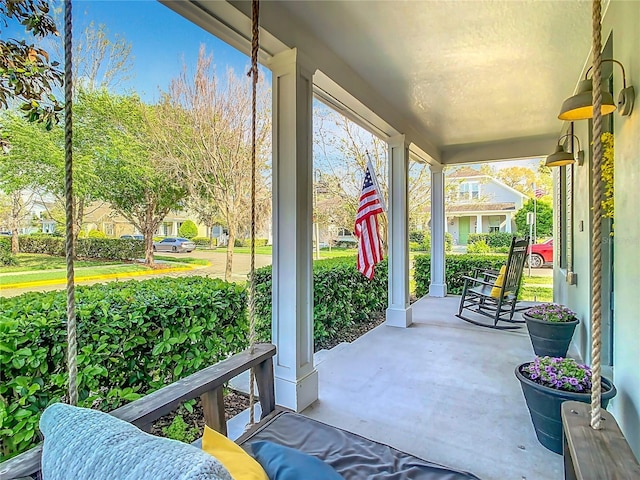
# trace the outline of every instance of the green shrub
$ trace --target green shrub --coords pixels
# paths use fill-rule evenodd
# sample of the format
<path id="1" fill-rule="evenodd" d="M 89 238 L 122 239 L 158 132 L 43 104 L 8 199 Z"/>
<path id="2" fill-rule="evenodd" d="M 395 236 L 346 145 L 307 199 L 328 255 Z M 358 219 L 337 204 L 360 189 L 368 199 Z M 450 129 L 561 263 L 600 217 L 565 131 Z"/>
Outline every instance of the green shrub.
<path id="1" fill-rule="evenodd" d="M 192 239 L 198 235 L 198 229 L 195 223 L 190 220 L 185 220 L 180 227 L 178 232 L 180 236 L 188 239 Z"/>
<path id="2" fill-rule="evenodd" d="M 176 415 L 170 425 L 162 429 L 163 434 L 168 438 L 190 444 L 196 440 L 200 434 L 199 430 L 196 426 L 189 427 L 181 415 Z"/>
<path id="3" fill-rule="evenodd" d="M 218 238 L 214 237 L 210 239 L 207 237 L 196 237 L 191 240 L 198 246 L 203 247 L 210 247 L 208 246 L 215 247 L 217 244 L 217 239 Z"/>
<path id="4" fill-rule="evenodd" d="M 5 238 L 0 238 L 0 265 L 7 266 L 15 265 L 17 263 L 15 257 L 11 251 L 11 237 L 7 237 Z"/>
<path id="5" fill-rule="evenodd" d="M 477 242 L 484 241 L 487 245 L 493 249 L 503 247 L 509 248 L 511 244 L 512 239 L 516 234 L 505 232 L 493 232 L 491 233 L 470 233 L 468 237 L 468 243 L 469 245 L 473 244 Z"/>
<path id="6" fill-rule="evenodd" d="M 479 254 L 484 254 L 491 253 L 492 249 L 484 240 L 480 240 L 469 244 L 467 248 L 467 253 L 472 254 L 472 253 Z"/>
<path id="7" fill-rule="evenodd" d="M 446 255 L 445 278 L 447 286 L 447 292 L 451 294 L 461 294 L 464 283 L 463 275 L 472 275 L 477 268 L 499 270 L 500 267 L 506 263 L 507 255 L 486 255 L 465 254 L 461 255 Z M 428 293 L 430 281 L 430 255 L 419 255 L 414 258 L 414 279 L 416 283 L 416 297 L 422 297 Z"/>
<path id="8" fill-rule="evenodd" d="M 420 244 L 424 242 L 425 232 L 426 231 L 418 230 L 413 230 L 409 231 L 409 241 L 412 242 L 420 243 Z"/>
<path id="9" fill-rule="evenodd" d="M 244 287 L 205 277 L 162 278 L 142 281 L 117 282 L 77 288 L 79 406 L 91 406 L 108 411 L 199 370 L 247 347 L 246 293 Z M 59 291 L 42 293 L 33 292 L 1 300 L 0 317 L 0 369 L 2 376 L 0 387 L 0 408 L 3 444 L 2 460 L 33 447 L 37 442 L 36 430 L 41 412 L 49 404 L 60 401 L 66 393 L 66 319 L 65 292 Z"/>
<path id="10" fill-rule="evenodd" d="M 410 241 L 409 243 L 409 247 L 410 251 L 421 251 L 422 249 L 423 248 L 421 243 L 414 241 Z"/>
<path id="11" fill-rule="evenodd" d="M 336 247 L 338 248 L 355 249 L 357 248 L 357 242 L 355 241 L 339 240 L 341 241 L 336 241 L 335 246 Z"/>
<path id="12" fill-rule="evenodd" d="M 448 252 L 452 251 L 453 247 L 453 236 L 449 232 L 445 232 L 445 251 Z M 424 235 L 424 240 L 422 244 L 422 250 L 430 253 L 431 247 L 431 237 L 429 233 Z"/>
<path id="13" fill-rule="evenodd" d="M 95 238 L 100 239 L 107 238 L 107 236 L 104 232 L 97 230 L 92 230 L 88 233 L 87 238 Z"/>
<path id="14" fill-rule="evenodd" d="M 81 258 L 95 258 L 115 260 L 129 260 L 144 257 L 144 243 L 137 240 L 129 239 L 86 238 L 82 239 L 78 239 L 76 247 L 76 255 Z M 30 253 L 47 254 L 55 256 L 65 256 L 65 238 L 48 236 L 20 236 L 20 242 L 21 252 L 26 253 Z"/>
<path id="15" fill-rule="evenodd" d="M 387 307 L 388 297 L 387 285 L 388 281 L 386 260 L 376 265 L 374 279 L 370 281 L 356 270 L 356 259 L 352 257 L 341 257 L 313 262 L 314 292 L 314 341 L 318 342 L 331 336 L 344 327 L 368 319 L 372 313 L 382 311 Z M 272 274 L 271 265 L 256 270 L 256 316 L 258 337 L 263 341 L 271 341 Z"/>
<path id="16" fill-rule="evenodd" d="M 234 242 L 234 246 L 237 247 L 250 247 L 250 239 L 242 239 L 236 238 Z M 255 241 L 255 246 L 258 247 L 266 246 L 268 242 L 268 239 L 264 238 L 256 238 Z"/>

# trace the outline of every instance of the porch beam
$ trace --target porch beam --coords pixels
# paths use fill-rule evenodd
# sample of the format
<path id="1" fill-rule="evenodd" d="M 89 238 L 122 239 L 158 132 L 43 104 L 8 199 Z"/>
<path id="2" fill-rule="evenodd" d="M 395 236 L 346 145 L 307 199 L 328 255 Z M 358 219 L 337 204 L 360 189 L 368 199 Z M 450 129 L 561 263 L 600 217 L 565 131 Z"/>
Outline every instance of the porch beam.
<path id="1" fill-rule="evenodd" d="M 389 253 L 389 305 L 386 311 L 386 325 L 407 328 L 412 322 L 412 313 L 409 301 L 409 281 L 408 192 L 409 146 L 404 135 L 399 135 L 390 139 L 388 143 L 389 161 L 389 205 L 388 212 L 389 226 L 388 231 Z"/>
<path id="2" fill-rule="evenodd" d="M 276 403 L 299 412 L 318 399 L 318 375 L 313 364 L 313 286 L 312 253 L 312 176 L 313 170 L 312 147 L 312 119 L 313 69 L 306 62 L 302 63 L 300 54 L 295 48 L 275 55 L 269 65 L 272 71 L 273 124 L 273 188 L 272 199 L 273 203 L 272 338 L 277 347 L 274 370 Z"/>
<path id="3" fill-rule="evenodd" d="M 558 137 L 557 133 L 551 135 L 535 136 L 517 139 L 499 140 L 490 142 L 474 143 L 459 145 L 451 145 L 442 147 L 441 152 L 441 164 L 450 165 L 465 163 L 480 163 L 504 160 L 524 159 L 545 156 L 554 151 Z"/>
<path id="4" fill-rule="evenodd" d="M 445 297 L 447 293 L 445 278 L 445 208 L 444 204 L 445 200 L 444 189 L 444 174 L 442 165 L 430 165 L 431 177 L 431 282 L 429 288 L 429 296 L 436 297 Z"/>

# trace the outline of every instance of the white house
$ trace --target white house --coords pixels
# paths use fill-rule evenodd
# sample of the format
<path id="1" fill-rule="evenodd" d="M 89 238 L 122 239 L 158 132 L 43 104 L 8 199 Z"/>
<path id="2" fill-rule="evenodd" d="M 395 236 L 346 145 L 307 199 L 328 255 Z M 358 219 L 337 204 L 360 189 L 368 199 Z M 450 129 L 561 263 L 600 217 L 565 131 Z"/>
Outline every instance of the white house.
<path id="1" fill-rule="evenodd" d="M 516 228 L 514 214 L 521 208 L 529 197 L 498 180 L 477 170 L 468 167 L 464 167 L 447 176 L 447 183 L 449 184 L 450 198 L 445 207 L 446 222 L 445 227 L 446 231 L 452 234 L 455 244 L 466 245 L 469 233 L 515 232 Z"/>

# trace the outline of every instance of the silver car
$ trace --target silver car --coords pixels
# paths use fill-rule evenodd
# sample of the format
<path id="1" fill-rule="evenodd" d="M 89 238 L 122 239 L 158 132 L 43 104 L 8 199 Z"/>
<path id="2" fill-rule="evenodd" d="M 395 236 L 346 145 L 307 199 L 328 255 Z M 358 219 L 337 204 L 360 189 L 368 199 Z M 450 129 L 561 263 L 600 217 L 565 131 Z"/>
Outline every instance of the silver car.
<path id="1" fill-rule="evenodd" d="M 167 251 L 179 253 L 186 252 L 190 252 L 196 249 L 196 244 L 185 238 L 168 237 L 158 242 L 153 242 L 153 251 Z"/>

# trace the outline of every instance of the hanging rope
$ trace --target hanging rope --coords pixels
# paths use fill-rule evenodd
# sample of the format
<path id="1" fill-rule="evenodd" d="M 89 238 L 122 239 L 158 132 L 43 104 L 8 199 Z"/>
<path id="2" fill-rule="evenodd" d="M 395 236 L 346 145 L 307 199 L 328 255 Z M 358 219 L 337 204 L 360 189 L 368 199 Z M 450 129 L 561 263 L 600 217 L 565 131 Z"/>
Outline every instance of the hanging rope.
<path id="1" fill-rule="evenodd" d="M 601 0 L 593 0 L 592 8 L 593 40 L 592 48 L 593 54 L 593 126 L 592 130 L 593 142 L 593 182 L 592 186 L 593 194 L 592 269 L 592 303 L 591 307 L 592 351 L 591 358 L 592 380 L 591 403 L 591 428 L 596 429 L 601 429 L 601 294 L 602 260 L 601 238 L 602 232 L 602 182 L 601 177 L 602 157 L 603 153 L 601 140 L 602 130 L 602 119 L 601 108 L 602 102 L 601 83 L 601 65 L 602 61 L 601 48 Z"/>
<path id="2" fill-rule="evenodd" d="M 251 139 L 252 143 L 251 154 L 251 215 L 249 293 L 249 334 L 250 352 L 253 353 L 256 341 L 255 322 L 255 247 L 256 225 L 256 140 L 257 118 L 257 95 L 258 73 L 259 29 L 259 0 L 252 0 L 252 35 L 251 68 L 247 75 L 252 77 L 252 112 Z M 255 424 L 255 386 L 255 373 L 252 367 L 250 373 L 250 396 L 249 401 L 250 417 L 248 426 Z"/>
<path id="3" fill-rule="evenodd" d="M 71 405 L 76 405 L 78 399 L 77 376 L 77 349 L 74 274 L 74 260 L 75 256 L 74 241 L 73 187 L 72 136 L 72 54 L 72 0 L 65 0 L 64 37 L 64 46 L 65 64 L 64 68 L 65 100 L 65 192 L 66 214 L 66 265 L 67 269 L 66 296 L 67 326 L 67 359 L 69 379 L 68 392 L 68 400 Z"/>

